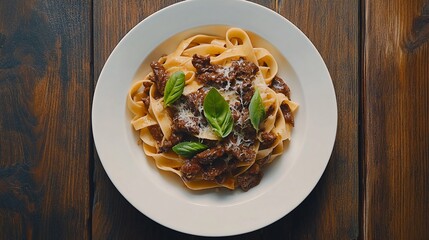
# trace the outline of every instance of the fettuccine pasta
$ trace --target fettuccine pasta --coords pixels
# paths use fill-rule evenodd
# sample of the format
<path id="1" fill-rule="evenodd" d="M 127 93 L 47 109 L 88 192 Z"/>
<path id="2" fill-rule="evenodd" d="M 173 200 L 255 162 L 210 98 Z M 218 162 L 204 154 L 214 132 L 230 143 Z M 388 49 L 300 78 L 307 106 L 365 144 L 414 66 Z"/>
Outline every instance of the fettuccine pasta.
<path id="1" fill-rule="evenodd" d="M 285 151 L 285 143 L 290 140 L 291 132 L 294 122 L 294 113 L 298 107 L 297 103 L 291 101 L 289 88 L 283 80 L 277 76 L 278 68 L 276 60 L 266 49 L 253 46 L 248 34 L 240 28 L 229 28 L 224 37 L 196 35 L 182 41 L 173 52 L 151 63 L 152 72 L 131 86 L 127 99 L 127 105 L 133 116 L 131 124 L 139 134 L 143 149 L 146 155 L 153 160 L 159 169 L 177 174 L 189 189 L 198 190 L 219 187 L 234 189 L 238 187 L 245 191 L 259 184 L 262 177 L 262 169 Z"/>

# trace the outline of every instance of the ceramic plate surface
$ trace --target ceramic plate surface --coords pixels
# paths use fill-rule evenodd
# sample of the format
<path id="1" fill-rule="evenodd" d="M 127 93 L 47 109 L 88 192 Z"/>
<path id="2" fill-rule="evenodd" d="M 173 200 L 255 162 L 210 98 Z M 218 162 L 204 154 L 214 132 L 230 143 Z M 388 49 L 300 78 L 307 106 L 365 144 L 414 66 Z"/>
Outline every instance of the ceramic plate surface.
<path id="1" fill-rule="evenodd" d="M 335 139 L 337 123 L 337 108 L 334 88 L 328 71 L 322 58 L 311 42 L 300 30 L 287 20 L 273 11 L 253 3 L 235 0 L 199 0 L 181 2 L 161 10 L 139 23 L 123 38 L 110 55 L 100 75 L 96 88 L 93 101 L 92 118 L 93 134 L 98 154 L 108 175 L 118 190 L 131 204 L 148 217 L 169 228 L 190 234 L 208 236 L 223 236 L 241 234 L 261 228 L 274 222 L 289 213 L 305 199 L 315 186 L 323 173 L 331 154 Z M 247 192 L 223 190 L 192 191 L 187 189 L 175 174 L 159 171 L 151 160 L 146 158 L 142 148 L 137 143 L 138 137 L 130 124 L 131 116 L 126 107 L 126 99 L 127 93 L 133 82 L 145 76 L 150 70 L 149 63 L 164 54 L 172 52 L 181 40 L 198 33 L 223 36 L 228 27 L 238 27 L 248 31 L 254 46 L 267 48 L 276 59 L 279 66 L 278 75 L 284 79 L 290 87 L 292 100 L 299 104 L 291 141 L 283 155 L 266 168 L 261 183 Z"/>

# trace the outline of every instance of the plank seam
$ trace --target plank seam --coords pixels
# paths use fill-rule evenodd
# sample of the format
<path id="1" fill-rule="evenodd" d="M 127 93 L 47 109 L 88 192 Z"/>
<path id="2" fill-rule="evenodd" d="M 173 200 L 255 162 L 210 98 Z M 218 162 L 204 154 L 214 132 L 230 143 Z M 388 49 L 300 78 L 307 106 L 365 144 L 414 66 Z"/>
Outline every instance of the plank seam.
<path id="1" fill-rule="evenodd" d="M 359 145 L 358 149 L 359 169 L 359 205 L 358 209 L 359 225 L 359 239 L 362 240 L 366 239 L 365 215 L 366 183 L 366 173 L 367 165 L 366 167 L 365 132 L 365 125 L 366 127 L 365 114 L 366 109 L 365 102 L 366 97 L 365 90 L 365 84 L 366 80 L 365 69 L 365 61 L 366 57 L 365 53 L 366 41 L 366 20 L 367 8 L 366 0 L 360 0 L 359 9 L 359 56 L 358 73 L 360 82 L 359 85 L 359 115 L 358 119 L 359 123 Z"/>
<path id="2" fill-rule="evenodd" d="M 89 165 L 88 170 L 89 168 L 89 206 L 88 204 L 89 210 L 88 239 L 93 239 L 93 217 L 94 199 L 95 189 L 94 180 L 95 162 L 94 164 L 95 158 L 95 144 L 93 140 L 92 126 L 90 123 L 90 136 L 91 140 Z M 92 110 L 92 105 L 93 97 L 95 89 L 94 72 L 94 1 L 90 0 L 90 59 L 90 80 L 93 84 L 90 84 L 91 97 L 90 102 L 91 108 Z M 91 123 L 92 123 L 92 113 L 91 115 Z"/>

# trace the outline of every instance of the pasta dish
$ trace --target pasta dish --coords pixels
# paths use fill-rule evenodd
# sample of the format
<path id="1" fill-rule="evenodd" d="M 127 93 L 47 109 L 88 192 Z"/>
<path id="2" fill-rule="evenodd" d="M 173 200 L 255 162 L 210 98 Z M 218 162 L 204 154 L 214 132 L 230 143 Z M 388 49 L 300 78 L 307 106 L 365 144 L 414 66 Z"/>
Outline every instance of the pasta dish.
<path id="1" fill-rule="evenodd" d="M 240 28 L 231 28 L 227 30 L 224 38 L 206 35 L 196 35 L 182 41 L 172 53 L 161 57 L 150 64 L 152 71 L 145 77 L 132 85 L 127 96 L 127 106 L 133 116 L 131 124 L 139 134 L 141 144 L 146 155 L 153 160 L 159 169 L 177 174 L 189 189 L 198 190 L 219 187 L 231 189 L 240 188 L 245 191 L 259 184 L 263 175 L 263 168 L 284 152 L 286 143 L 290 140 L 291 131 L 294 125 L 294 113 L 299 105 L 291 100 L 289 86 L 277 75 L 278 69 L 277 62 L 268 50 L 253 46 L 248 34 Z"/>

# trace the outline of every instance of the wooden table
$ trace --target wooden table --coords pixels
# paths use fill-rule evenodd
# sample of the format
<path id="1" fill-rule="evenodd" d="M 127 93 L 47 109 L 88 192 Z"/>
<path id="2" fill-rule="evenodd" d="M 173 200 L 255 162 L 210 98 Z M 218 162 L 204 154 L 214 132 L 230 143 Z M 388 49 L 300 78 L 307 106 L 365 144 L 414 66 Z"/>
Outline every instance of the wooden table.
<path id="1" fill-rule="evenodd" d="M 0 239 L 201 239 L 165 228 L 146 217 L 129 204 L 113 186 L 102 167 L 93 143 L 91 131 L 91 104 L 95 85 L 103 64 L 118 41 L 136 24 L 154 12 L 177 1 L 171 0 L 91 0 L 83 1 L 61 0 L 0 0 Z M 290 20 L 306 34 L 319 50 L 330 71 L 336 91 L 339 117 L 337 137 L 331 159 L 321 180 L 302 204 L 282 219 L 258 231 L 235 237 L 231 239 L 429 239 L 429 0 L 289 0 L 263 1 L 257 2 L 276 11 Z"/>

